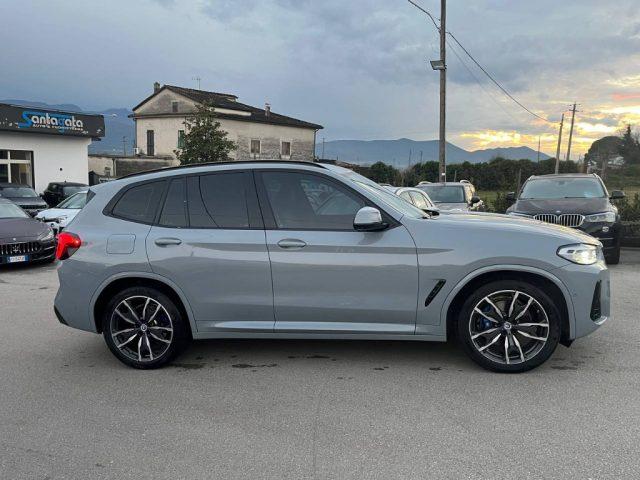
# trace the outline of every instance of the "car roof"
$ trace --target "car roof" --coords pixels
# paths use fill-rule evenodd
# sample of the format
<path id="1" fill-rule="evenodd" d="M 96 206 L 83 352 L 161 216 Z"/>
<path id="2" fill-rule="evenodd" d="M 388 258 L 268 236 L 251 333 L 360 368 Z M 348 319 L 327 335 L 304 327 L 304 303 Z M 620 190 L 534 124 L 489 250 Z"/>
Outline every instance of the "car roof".
<path id="1" fill-rule="evenodd" d="M 530 177 L 530 179 L 543 178 L 598 178 L 596 174 L 578 173 L 560 173 L 556 174 L 534 175 Z"/>
<path id="2" fill-rule="evenodd" d="M 443 186 L 441 185 L 448 186 L 460 186 L 471 185 L 471 183 L 469 182 L 462 183 L 460 182 L 431 182 L 433 183 L 418 185 L 412 188 L 417 188 L 427 186 L 439 186 L 437 185 Z"/>
<path id="3" fill-rule="evenodd" d="M 62 182 L 50 182 L 49 185 L 53 185 L 72 186 L 88 186 L 87 184 L 76 182 L 70 182 L 64 181 Z"/>

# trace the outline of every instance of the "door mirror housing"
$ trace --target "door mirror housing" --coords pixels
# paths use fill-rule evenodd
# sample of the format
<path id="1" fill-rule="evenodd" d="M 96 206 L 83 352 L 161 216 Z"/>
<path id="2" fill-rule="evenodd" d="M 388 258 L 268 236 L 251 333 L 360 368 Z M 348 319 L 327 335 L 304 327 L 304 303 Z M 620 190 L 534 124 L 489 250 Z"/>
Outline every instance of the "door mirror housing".
<path id="1" fill-rule="evenodd" d="M 387 228 L 388 224 L 384 223 L 382 217 L 381 212 L 376 208 L 366 206 L 357 211 L 354 221 L 354 229 L 358 231 L 379 231 Z"/>
<path id="2" fill-rule="evenodd" d="M 620 190 L 614 190 L 611 192 L 610 199 L 613 200 L 618 200 L 626 197 L 624 191 Z"/>
<path id="3" fill-rule="evenodd" d="M 513 202 L 516 200 L 516 196 L 515 192 L 508 192 L 506 195 L 506 200 L 511 201 L 509 202 Z"/>
<path id="4" fill-rule="evenodd" d="M 471 197 L 470 204 L 472 205 L 476 204 L 480 202 L 480 198 L 477 196 L 475 195 Z"/>

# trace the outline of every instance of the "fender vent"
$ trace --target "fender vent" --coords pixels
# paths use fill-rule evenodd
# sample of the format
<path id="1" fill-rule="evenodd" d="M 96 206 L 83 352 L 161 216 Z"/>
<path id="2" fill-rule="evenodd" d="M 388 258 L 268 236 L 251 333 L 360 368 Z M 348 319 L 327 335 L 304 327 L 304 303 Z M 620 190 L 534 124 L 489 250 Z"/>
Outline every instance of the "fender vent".
<path id="1" fill-rule="evenodd" d="M 447 282 L 443 279 L 439 279 L 427 297 L 425 301 L 425 306 L 428 306 L 439 292 L 445 284 Z"/>

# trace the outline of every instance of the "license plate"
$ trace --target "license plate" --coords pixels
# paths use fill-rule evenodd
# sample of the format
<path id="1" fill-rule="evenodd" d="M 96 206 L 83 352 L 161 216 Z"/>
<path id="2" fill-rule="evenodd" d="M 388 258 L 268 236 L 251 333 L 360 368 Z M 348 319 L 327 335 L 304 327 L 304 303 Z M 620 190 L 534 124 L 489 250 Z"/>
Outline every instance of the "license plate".
<path id="1" fill-rule="evenodd" d="M 14 263 L 25 262 L 28 260 L 28 256 L 24 255 L 20 255 L 18 256 L 12 256 L 8 257 L 8 263 Z"/>

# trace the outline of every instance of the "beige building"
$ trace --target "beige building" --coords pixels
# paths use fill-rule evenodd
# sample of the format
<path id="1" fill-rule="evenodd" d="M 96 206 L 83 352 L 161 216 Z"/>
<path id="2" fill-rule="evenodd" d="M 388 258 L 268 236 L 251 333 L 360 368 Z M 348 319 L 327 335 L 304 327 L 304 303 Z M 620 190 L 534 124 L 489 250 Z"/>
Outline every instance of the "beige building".
<path id="1" fill-rule="evenodd" d="M 137 154 L 145 156 L 171 156 L 175 158 L 175 150 L 180 148 L 185 129 L 184 120 L 196 111 L 196 107 L 206 102 L 213 105 L 222 129 L 228 133 L 228 138 L 236 143 L 237 149 L 231 155 L 236 160 L 283 160 L 314 161 L 316 133 L 322 126 L 272 112 L 268 104 L 262 109 L 238 102 L 235 95 L 205 91 L 168 85 L 161 86 L 156 82 L 153 94 L 134 107 L 132 117 L 135 121 Z"/>

